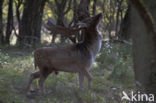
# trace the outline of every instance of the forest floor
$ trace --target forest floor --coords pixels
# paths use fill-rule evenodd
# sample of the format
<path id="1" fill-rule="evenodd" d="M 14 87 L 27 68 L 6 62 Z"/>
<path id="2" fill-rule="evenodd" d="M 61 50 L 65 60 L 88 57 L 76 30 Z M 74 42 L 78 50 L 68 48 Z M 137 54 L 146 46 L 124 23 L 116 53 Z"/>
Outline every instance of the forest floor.
<path id="1" fill-rule="evenodd" d="M 106 43 L 102 45 L 102 48 L 93 66 L 89 72 L 93 75 L 93 79 L 91 83 L 91 90 L 87 91 L 87 81 L 85 81 L 85 89 L 80 92 L 77 78 L 77 74 L 67 73 L 60 73 L 57 76 L 53 73 L 49 76 L 44 84 L 44 86 L 46 93 L 42 95 L 38 92 L 38 80 L 35 80 L 32 85 L 32 91 L 26 94 L 24 90 L 29 78 L 31 72 L 35 71 L 33 64 L 33 53 L 34 49 L 24 48 L 25 49 L 20 49 L 16 47 L 0 47 L 0 103 L 127 103 L 121 101 L 122 91 L 129 91 L 135 89 L 134 76 L 132 59 L 131 48 L 130 46 L 123 44 L 112 44 Z"/>

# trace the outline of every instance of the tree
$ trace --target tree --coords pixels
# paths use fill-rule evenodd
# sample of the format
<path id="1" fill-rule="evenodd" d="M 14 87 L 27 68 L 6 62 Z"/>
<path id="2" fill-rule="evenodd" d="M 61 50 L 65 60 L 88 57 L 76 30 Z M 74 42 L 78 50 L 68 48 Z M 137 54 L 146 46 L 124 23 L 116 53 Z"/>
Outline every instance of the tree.
<path id="1" fill-rule="evenodd" d="M 121 39 L 122 41 L 122 39 L 126 40 L 130 39 L 131 36 L 130 33 L 131 28 L 130 30 L 131 24 L 131 18 L 130 20 L 131 14 L 131 5 L 130 3 L 126 12 L 125 16 L 121 22 L 120 29 L 119 33 L 118 34 L 119 39 Z"/>
<path id="2" fill-rule="evenodd" d="M 23 44 L 24 43 L 25 45 L 25 43 L 29 44 L 36 43 L 40 43 L 41 34 L 40 34 L 42 22 L 42 18 L 44 6 L 46 2 L 46 0 L 25 0 L 23 15 L 20 22 L 19 31 L 19 35 L 18 42 Z"/>
<path id="3" fill-rule="evenodd" d="M 67 0 L 61 0 L 61 2 L 58 2 L 58 0 L 55 0 L 55 3 L 57 8 L 56 10 L 56 14 L 57 14 L 57 23 L 58 25 L 64 26 L 64 23 L 63 24 L 64 16 L 65 16 L 65 14 L 67 14 L 71 7 L 71 2 L 72 0 L 69 0 L 69 2 L 67 2 Z M 64 8 L 66 7 L 67 3 L 68 3 L 68 6 L 67 9 Z M 60 0 L 59 1 L 60 1 Z"/>
<path id="4" fill-rule="evenodd" d="M 96 6 L 97 0 L 94 0 L 93 4 L 93 8 L 92 15 L 95 16 L 96 12 Z"/>
<path id="5" fill-rule="evenodd" d="M 115 20 L 115 17 L 114 19 L 116 12 L 116 5 L 117 7 L 116 3 L 117 5 L 116 0 L 104 0 L 102 4 L 103 4 L 102 11 L 103 9 L 104 19 L 105 27 L 105 31 L 108 31 L 110 41 L 112 39 L 111 32 L 113 29 L 114 24 Z"/>
<path id="6" fill-rule="evenodd" d="M 79 6 L 78 5 L 77 15 L 78 21 L 81 21 L 89 17 L 90 17 L 89 10 L 90 0 L 81 0 Z"/>
<path id="7" fill-rule="evenodd" d="M 73 18 L 73 22 L 76 23 L 77 23 L 78 19 L 77 21 L 77 1 L 75 0 L 73 0 L 73 14 L 74 14 Z M 74 25 L 75 25 L 75 24 L 74 23 Z"/>
<path id="8" fill-rule="evenodd" d="M 10 44 L 10 38 L 12 31 L 13 27 L 12 29 L 13 23 L 13 0 L 9 0 L 9 6 L 8 11 L 7 24 L 6 35 L 5 42 L 6 44 Z"/>
<path id="9" fill-rule="evenodd" d="M 142 0 L 142 2 L 139 0 L 130 0 L 133 5 L 133 7 L 131 13 L 131 24 L 132 22 L 131 28 L 131 32 L 133 40 L 133 48 L 134 66 L 135 77 L 136 81 L 138 87 L 139 86 L 143 92 L 145 89 L 145 92 L 152 93 L 156 94 L 156 87 L 155 89 L 156 83 L 156 28 L 154 24 L 155 24 L 156 19 L 156 12 L 155 14 L 156 6 L 156 1 L 150 0 Z"/>
<path id="10" fill-rule="evenodd" d="M 15 6 L 16 12 L 16 16 L 18 23 L 19 25 L 20 23 L 20 18 L 21 20 L 20 16 L 21 12 L 20 11 L 20 7 L 22 6 L 23 2 L 23 0 L 18 0 L 14 1 L 15 3 L 16 8 Z"/>
<path id="11" fill-rule="evenodd" d="M 85 19 L 90 17 L 89 10 L 90 0 L 81 0 L 79 5 L 78 6 L 77 11 L 76 9 L 77 14 L 76 12 L 76 19 L 77 17 L 76 21 L 77 20 L 75 24 L 79 21 L 81 21 L 85 20 Z M 82 33 L 78 35 L 78 40 L 79 42 L 83 40 L 84 38 L 84 34 L 82 30 Z"/>
<path id="12" fill-rule="evenodd" d="M 116 20 L 116 25 L 115 29 L 116 33 L 115 35 L 117 36 L 118 34 L 119 22 L 119 15 L 121 11 L 121 7 L 123 2 L 123 0 L 117 0 L 117 7 Z"/>
<path id="13" fill-rule="evenodd" d="M 65 14 L 67 14 L 69 11 L 71 7 L 71 2 L 72 0 L 69 0 L 69 2 L 67 2 L 68 0 L 61 0 L 61 2 L 58 2 L 58 0 L 55 0 L 55 3 L 57 7 L 56 14 L 57 14 L 57 25 L 65 26 L 63 21 L 64 21 L 64 16 L 65 16 Z M 64 36 L 61 36 L 61 42 L 64 42 L 65 38 Z M 66 7 L 67 3 L 68 3 L 68 6 L 67 9 L 64 8 Z M 59 0 L 60 1 L 60 0 Z"/>
<path id="14" fill-rule="evenodd" d="M 4 20 L 2 20 L 3 18 L 2 14 L 3 16 L 2 8 L 4 0 L 0 0 L 0 42 L 3 42 L 4 37 L 3 34 L 3 25 L 2 21 Z"/>
<path id="15" fill-rule="evenodd" d="M 54 7 L 53 3 L 50 1 L 48 2 L 49 6 L 51 9 L 51 10 L 55 9 L 54 10 L 57 17 L 57 20 L 56 21 L 57 25 L 64 26 L 65 26 L 64 22 L 64 18 L 67 13 L 68 13 L 71 8 L 71 4 L 72 0 L 54 0 L 55 6 L 57 7 Z M 55 42 L 56 34 L 51 34 L 53 35 L 52 42 L 53 44 Z M 65 37 L 63 36 L 61 36 L 61 41 L 62 43 L 65 39 Z"/>

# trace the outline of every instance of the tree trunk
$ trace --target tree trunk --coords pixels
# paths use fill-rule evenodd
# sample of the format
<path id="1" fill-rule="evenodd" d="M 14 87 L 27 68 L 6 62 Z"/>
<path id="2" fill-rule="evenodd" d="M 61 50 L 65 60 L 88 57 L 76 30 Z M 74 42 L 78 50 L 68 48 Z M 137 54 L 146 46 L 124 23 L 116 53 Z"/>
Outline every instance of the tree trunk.
<path id="1" fill-rule="evenodd" d="M 77 20 L 80 21 L 84 20 L 85 19 L 90 17 L 89 10 L 90 0 L 81 0 L 79 6 L 78 5 L 77 16 Z M 82 32 L 79 36 L 78 34 L 78 39 L 79 43 L 81 40 L 82 42 L 84 38 L 84 34 L 82 30 Z"/>
<path id="2" fill-rule="evenodd" d="M 77 1 L 75 0 L 73 0 L 73 5 L 74 17 L 73 16 L 74 25 L 78 22 L 77 17 Z"/>
<path id="3" fill-rule="evenodd" d="M 95 16 L 96 12 L 96 6 L 97 0 L 94 0 L 93 6 L 93 10 L 92 15 Z"/>
<path id="4" fill-rule="evenodd" d="M 90 0 L 81 0 L 79 5 L 78 8 L 77 12 L 78 20 L 79 21 L 81 21 L 89 17 L 90 17 L 89 10 L 89 8 Z"/>
<path id="5" fill-rule="evenodd" d="M 65 26 L 63 20 L 64 22 L 64 17 L 63 12 L 61 12 L 63 13 L 59 12 L 57 20 L 57 25 L 64 26 Z M 64 42 L 66 38 L 65 37 L 61 35 L 61 43 L 63 43 Z M 57 37 L 55 35 L 52 37 Z"/>
<path id="6" fill-rule="evenodd" d="M 130 0 L 135 8 L 132 8 L 131 23 L 132 23 L 131 28 L 131 32 L 133 40 L 133 49 L 134 65 L 134 69 L 136 81 L 137 85 L 141 87 L 139 88 L 142 90 L 144 90 L 149 93 L 153 93 L 156 94 L 156 54 L 156 30 L 155 26 L 156 16 L 155 10 L 156 12 L 156 1 L 150 0 L 142 0 L 143 2 L 144 3 L 142 4 L 139 0 Z M 146 4 L 145 6 L 144 8 L 144 4 Z"/>
<path id="7" fill-rule="evenodd" d="M 71 0 L 67 1 L 69 0 L 58 0 L 60 1 L 56 0 L 55 1 L 55 3 L 57 8 L 56 12 L 57 16 L 57 25 L 64 26 L 65 26 L 64 23 L 64 17 L 67 12 L 68 14 L 68 12 L 70 9 L 71 4 Z M 66 37 L 62 36 L 61 37 L 61 43 L 65 41 Z M 55 40 L 54 36 L 55 37 L 56 37 L 55 33 L 53 36 L 53 43 Z M 68 2 L 68 6 L 66 10 L 65 9 Z"/>
<path id="8" fill-rule="evenodd" d="M 2 14 L 3 16 L 2 9 L 2 8 L 4 0 L 0 0 L 0 43 L 3 43 L 4 42 L 3 29 L 3 25 L 2 20 L 3 22 L 3 18 Z"/>
<path id="9" fill-rule="evenodd" d="M 15 1 L 16 11 L 16 17 L 19 25 L 20 23 L 20 7 L 22 6 L 23 0 L 17 0 L 19 1 Z"/>
<path id="10" fill-rule="evenodd" d="M 119 39 L 129 40 L 131 37 L 130 32 L 131 28 L 130 30 L 131 26 L 131 18 L 130 20 L 131 14 L 131 5 L 130 3 L 126 12 L 125 16 L 122 21 L 120 27 L 119 35 L 118 36 Z"/>
<path id="11" fill-rule="evenodd" d="M 64 23 L 64 12 L 67 1 L 65 0 L 61 0 L 61 4 L 60 2 L 57 6 L 57 25 L 65 26 Z M 62 44 L 65 40 L 65 37 L 63 36 L 61 36 L 61 42 Z"/>
<path id="12" fill-rule="evenodd" d="M 121 0 L 117 0 L 118 9 L 117 10 L 116 19 L 116 23 L 115 32 L 115 36 L 118 36 L 118 32 L 119 24 L 119 15 L 121 11 L 121 7 L 123 0 L 119 1 Z"/>
<path id="13" fill-rule="evenodd" d="M 10 44 L 10 37 L 12 32 L 13 20 L 13 0 L 9 0 L 9 6 L 8 11 L 7 24 L 6 35 L 5 42 L 6 44 Z"/>
<path id="14" fill-rule="evenodd" d="M 24 9 L 22 18 L 20 22 L 19 33 L 19 37 L 18 42 L 21 44 L 25 43 L 29 44 L 36 43 L 40 43 L 41 34 L 40 36 L 40 34 L 42 22 L 42 18 L 45 2 L 46 4 L 46 0 L 26 0 L 24 5 Z"/>

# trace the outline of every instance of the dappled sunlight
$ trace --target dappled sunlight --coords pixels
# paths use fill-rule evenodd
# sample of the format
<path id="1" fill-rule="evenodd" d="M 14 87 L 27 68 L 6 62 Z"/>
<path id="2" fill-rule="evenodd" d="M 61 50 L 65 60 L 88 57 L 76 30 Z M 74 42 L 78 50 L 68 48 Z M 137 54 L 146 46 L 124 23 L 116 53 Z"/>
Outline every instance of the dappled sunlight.
<path id="1" fill-rule="evenodd" d="M 12 34 L 10 38 L 10 45 L 15 45 L 17 41 L 17 37 L 16 36 Z"/>
<path id="2" fill-rule="evenodd" d="M 156 1 L 152 0 L 90 0 L 32 0 L 6 0 L 0 0 L 0 103 L 119 103 L 142 102 L 154 102 L 154 97 L 156 93 L 156 69 L 156 29 L 155 25 L 156 17 L 155 13 L 156 9 Z M 148 98 L 149 92 L 152 98 Z"/>
<path id="3" fill-rule="evenodd" d="M 41 43 L 48 42 L 46 43 L 51 43 L 52 38 L 52 34 L 51 36 L 48 32 L 48 34 L 42 33 L 41 38 Z M 17 38 L 13 33 L 10 38 L 10 45 L 14 46 L 14 44 L 15 46 L 17 42 Z M 55 43 L 60 43 L 60 36 L 58 35 L 55 40 Z"/>
<path id="4" fill-rule="evenodd" d="M 42 43 L 46 42 L 50 44 L 52 39 L 52 35 L 43 33 L 41 36 L 41 43 Z M 55 40 L 56 45 L 58 43 L 60 43 L 60 36 L 58 34 Z"/>
<path id="5" fill-rule="evenodd" d="M 97 68 L 98 67 L 98 63 L 96 62 L 94 62 L 93 65 L 94 68 Z"/>
<path id="6" fill-rule="evenodd" d="M 43 43 L 45 41 L 49 43 L 51 42 L 52 37 L 53 36 L 48 34 L 42 33 L 41 38 L 41 43 Z"/>

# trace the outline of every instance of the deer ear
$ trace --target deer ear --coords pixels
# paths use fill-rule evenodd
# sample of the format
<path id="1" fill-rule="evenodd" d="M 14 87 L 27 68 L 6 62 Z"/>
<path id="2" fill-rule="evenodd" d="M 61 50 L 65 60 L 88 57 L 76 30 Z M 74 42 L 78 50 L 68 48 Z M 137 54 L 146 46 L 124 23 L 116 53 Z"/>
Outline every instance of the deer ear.
<path id="1" fill-rule="evenodd" d="M 97 26 L 101 19 L 102 19 L 103 15 L 104 14 L 100 13 L 98 14 L 92 18 L 92 25 Z"/>
<path id="2" fill-rule="evenodd" d="M 94 18 L 96 19 L 100 19 L 101 20 L 103 16 L 103 13 L 101 13 L 97 14 Z"/>

